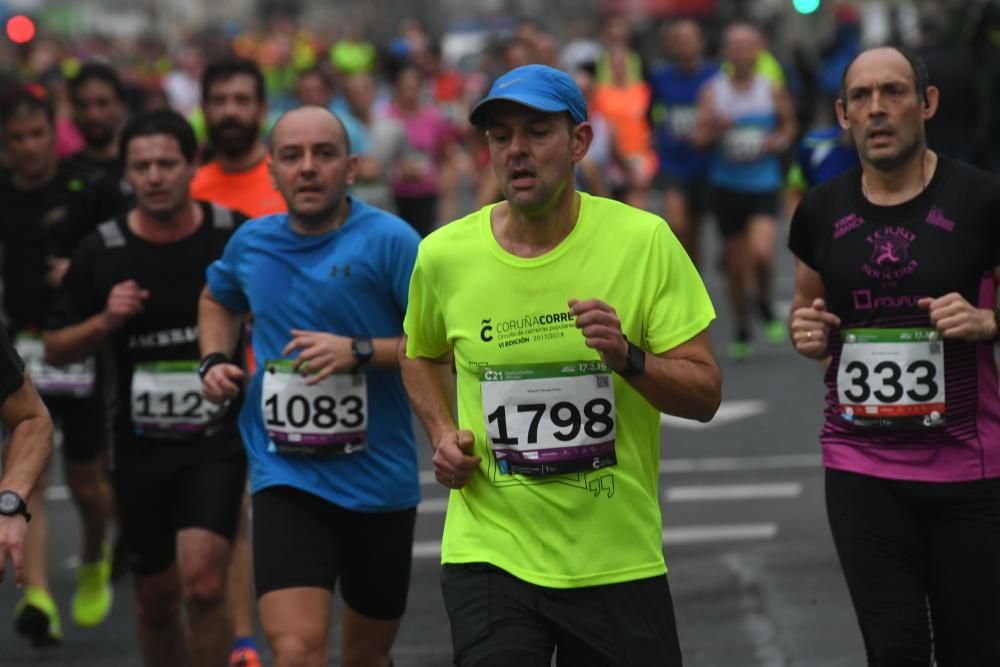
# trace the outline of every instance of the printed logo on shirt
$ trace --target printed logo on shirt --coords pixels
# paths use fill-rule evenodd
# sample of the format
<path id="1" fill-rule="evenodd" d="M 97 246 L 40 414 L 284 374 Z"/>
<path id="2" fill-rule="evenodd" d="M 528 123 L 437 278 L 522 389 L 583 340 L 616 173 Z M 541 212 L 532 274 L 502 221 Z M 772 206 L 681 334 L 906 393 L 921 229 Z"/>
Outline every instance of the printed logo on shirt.
<path id="1" fill-rule="evenodd" d="M 69 212 L 69 207 L 64 205 L 55 208 L 47 212 L 43 218 L 42 222 L 43 226 L 50 226 L 58 223 L 64 220 Z"/>
<path id="2" fill-rule="evenodd" d="M 852 292 L 854 306 L 855 310 L 886 309 L 906 309 L 918 307 L 918 301 L 928 295 L 889 295 L 881 296 L 873 295 L 871 289 L 859 289 Z"/>
<path id="3" fill-rule="evenodd" d="M 955 222 L 945 216 L 942 208 L 936 206 L 931 208 L 925 222 L 931 225 L 942 229 L 949 232 L 953 231 L 955 226 Z"/>
<path id="4" fill-rule="evenodd" d="M 331 269 L 331 276 L 334 277 L 342 276 L 345 277 L 350 277 L 350 265 L 342 265 L 344 266 L 333 265 Z"/>
<path id="5" fill-rule="evenodd" d="M 894 287 L 898 280 L 914 273 L 918 265 L 917 261 L 909 257 L 909 249 L 916 236 L 913 232 L 903 227 L 886 227 L 872 233 L 866 239 L 872 247 L 872 251 L 868 261 L 863 265 L 862 270 L 866 276 L 873 279 L 880 280 L 883 287 Z"/>
<path id="6" fill-rule="evenodd" d="M 856 229 L 865 224 L 865 220 L 853 212 L 836 221 L 834 225 L 833 239 L 835 240 Z"/>
<path id="7" fill-rule="evenodd" d="M 190 343 L 198 341 L 198 329 L 196 325 L 182 328 L 177 328 L 134 335 L 130 337 L 128 344 L 129 349 L 136 349 L 159 348 Z"/>
<path id="8" fill-rule="evenodd" d="M 500 349 L 528 343 L 565 337 L 565 331 L 576 327 L 571 311 L 564 312 L 526 315 L 510 319 L 490 318 L 481 318 L 480 338 L 485 343 L 496 342 Z"/>

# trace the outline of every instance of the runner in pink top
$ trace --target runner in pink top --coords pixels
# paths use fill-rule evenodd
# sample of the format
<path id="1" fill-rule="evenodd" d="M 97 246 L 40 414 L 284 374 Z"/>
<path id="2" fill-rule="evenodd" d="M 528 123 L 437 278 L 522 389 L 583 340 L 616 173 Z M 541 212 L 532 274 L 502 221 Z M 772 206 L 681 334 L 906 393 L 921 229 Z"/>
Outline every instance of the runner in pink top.
<path id="1" fill-rule="evenodd" d="M 420 70 L 415 65 L 405 64 L 396 74 L 392 101 L 385 111 L 387 115 L 399 121 L 404 129 L 409 149 L 398 163 L 392 185 L 399 215 L 413 226 L 422 236 L 426 236 L 434 227 L 437 221 L 437 209 L 440 190 L 440 168 L 449 150 L 456 142 L 456 132 L 443 113 L 436 108 L 423 103 L 421 99 L 423 80 Z"/>
<path id="2" fill-rule="evenodd" d="M 1000 183 L 994 176 L 935 154 L 926 147 L 924 124 L 937 110 L 939 91 L 928 83 L 926 69 L 916 56 L 892 47 L 864 51 L 846 69 L 836 111 L 841 126 L 851 133 L 862 165 L 807 193 L 791 221 L 790 246 L 797 258 L 791 336 L 798 353 L 827 362 L 825 421 L 820 434 L 826 471 L 827 510 L 833 535 L 864 638 L 870 665 L 927 666 L 933 655 L 938 667 L 1000 665 L 1000 422 L 1000 391 L 993 347 L 999 338 L 997 294 L 1000 272 Z"/>

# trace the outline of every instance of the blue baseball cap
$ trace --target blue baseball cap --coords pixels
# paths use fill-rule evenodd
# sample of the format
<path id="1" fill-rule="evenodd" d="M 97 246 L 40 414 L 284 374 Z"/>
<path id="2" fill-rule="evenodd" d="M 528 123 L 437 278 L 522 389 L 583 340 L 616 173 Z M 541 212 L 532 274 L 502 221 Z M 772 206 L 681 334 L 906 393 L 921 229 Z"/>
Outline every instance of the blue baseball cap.
<path id="1" fill-rule="evenodd" d="M 587 106 L 580 89 L 572 77 L 564 72 L 545 65 L 532 64 L 516 68 L 499 77 L 492 85 L 488 94 L 472 110 L 469 117 L 470 124 L 481 127 L 486 121 L 486 106 L 497 100 L 508 100 L 544 112 L 554 113 L 568 112 L 575 123 L 587 121 Z"/>

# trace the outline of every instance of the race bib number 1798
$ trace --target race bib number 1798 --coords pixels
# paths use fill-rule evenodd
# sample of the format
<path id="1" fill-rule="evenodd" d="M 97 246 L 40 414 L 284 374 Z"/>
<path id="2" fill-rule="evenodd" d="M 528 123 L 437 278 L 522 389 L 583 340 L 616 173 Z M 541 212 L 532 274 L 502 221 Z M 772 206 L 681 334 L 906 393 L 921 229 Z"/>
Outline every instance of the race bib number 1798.
<path id="1" fill-rule="evenodd" d="M 481 395 L 486 430 L 500 471 L 505 474 L 514 473 L 537 476 L 597 469 L 615 464 L 616 415 L 613 381 L 608 368 L 600 361 L 574 361 L 572 362 L 492 366 L 480 370 Z"/>

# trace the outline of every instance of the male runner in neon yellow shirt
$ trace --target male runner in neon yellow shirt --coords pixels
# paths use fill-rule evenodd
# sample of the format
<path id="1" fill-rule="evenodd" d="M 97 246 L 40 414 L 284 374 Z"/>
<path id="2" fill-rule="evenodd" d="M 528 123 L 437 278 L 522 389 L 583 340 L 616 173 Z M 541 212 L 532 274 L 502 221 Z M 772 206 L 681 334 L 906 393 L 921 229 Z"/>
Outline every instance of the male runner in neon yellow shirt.
<path id="1" fill-rule="evenodd" d="M 442 547 L 444 597 L 451 622 L 456 665 L 548 665 L 556 648 L 562 665 L 680 665 L 680 654 L 662 550 L 662 522 L 658 500 L 659 412 L 708 421 L 720 402 L 721 382 L 706 329 L 715 314 L 695 268 L 663 219 L 623 204 L 575 192 L 572 174 L 593 139 L 582 94 L 569 76 L 546 66 L 528 65 L 501 76 L 472 113 L 470 122 L 486 129 L 492 164 L 507 201 L 486 207 L 433 233 L 421 244 L 410 288 L 403 373 L 409 395 L 432 440 L 436 480 L 452 489 Z M 458 419 L 451 413 L 451 360 L 457 370 Z"/>

